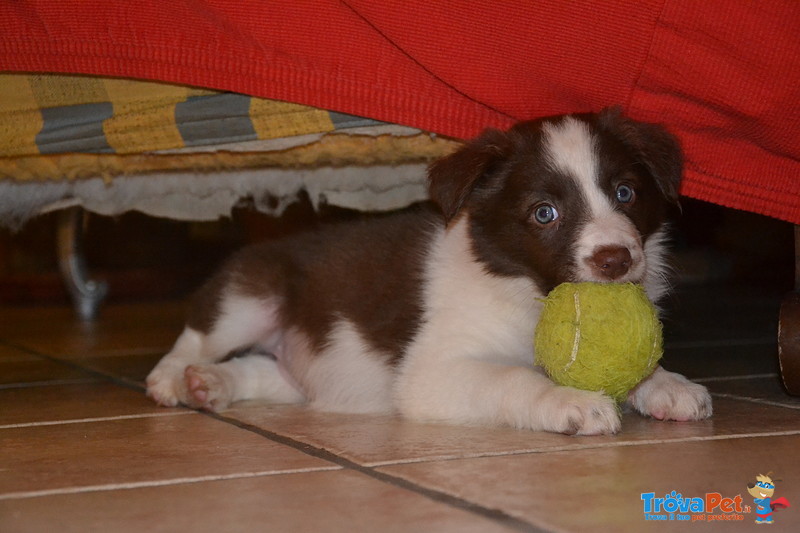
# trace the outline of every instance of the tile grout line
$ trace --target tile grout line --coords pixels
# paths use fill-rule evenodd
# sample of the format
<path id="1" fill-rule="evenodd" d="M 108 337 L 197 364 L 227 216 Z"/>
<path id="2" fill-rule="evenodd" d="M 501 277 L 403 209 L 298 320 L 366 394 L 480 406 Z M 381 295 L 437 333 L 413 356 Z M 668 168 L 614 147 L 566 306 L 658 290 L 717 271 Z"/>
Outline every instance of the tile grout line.
<path id="1" fill-rule="evenodd" d="M 61 425 L 102 422 L 137 419 L 175 416 L 190 415 L 195 415 L 200 413 L 192 410 L 179 410 L 181 411 L 143 413 L 137 414 L 97 417 L 78 419 L 71 419 L 8 424 L 0 425 L 0 430 Z"/>
<path id="2" fill-rule="evenodd" d="M 0 384 L 0 390 L 5 390 L 29 388 L 66 385 L 76 385 L 97 383 L 96 379 L 86 377 L 88 378 L 83 378 L 35 381 L 27 382 L 16 382 Z"/>
<path id="3" fill-rule="evenodd" d="M 11 347 L 23 352 L 85 373 L 100 381 L 138 392 L 144 392 L 145 387 L 136 381 L 84 366 L 74 361 L 63 359 L 20 345 L 0 339 L 0 344 Z M 158 413 L 131 415 L 120 415 L 116 417 L 101 417 L 73 420 L 36 422 L 25 424 L 12 424 L 0 426 L 0 429 L 11 429 L 15 428 L 78 423 L 89 423 L 97 421 L 111 421 L 117 419 L 171 416 L 177 416 L 185 414 L 202 414 L 202 411 L 186 407 L 179 411 L 164 413 Z M 37 382 L 36 386 L 55 385 L 62 384 L 58 382 Z M 86 383 L 98 383 L 87 379 Z"/>
<path id="4" fill-rule="evenodd" d="M 274 442 L 290 447 L 313 457 L 333 463 L 345 469 L 357 472 L 376 480 L 417 494 L 437 502 L 490 519 L 495 522 L 519 531 L 538 532 L 542 530 L 530 523 L 498 509 L 489 508 L 443 491 L 426 487 L 397 476 L 375 470 L 373 467 L 362 465 L 320 447 L 307 443 L 232 418 L 215 413 L 203 413 L 208 416 L 250 432 L 257 434 Z"/>
<path id="5" fill-rule="evenodd" d="M 85 366 L 68 359 L 64 359 L 30 348 L 26 346 L 0 339 L 0 345 L 4 345 L 18 350 L 73 369 L 77 370 L 95 377 L 132 390 L 142 391 L 144 388 L 141 384 L 132 380 Z"/>
<path id="6" fill-rule="evenodd" d="M 98 485 L 78 486 L 0 494 L 0 501 L 5 500 L 23 499 L 59 495 L 79 494 L 93 492 L 108 492 L 118 490 L 129 490 L 143 488 L 149 488 L 218 481 L 244 479 L 281 475 L 341 470 L 340 466 L 331 466 L 327 467 L 321 467 L 263 471 L 259 472 L 244 472 L 238 473 L 167 479 L 160 480 L 120 483 Z"/>
<path id="7" fill-rule="evenodd" d="M 780 407 L 795 410 L 800 409 L 800 405 L 794 405 L 760 398 L 756 398 L 726 393 L 711 392 L 712 396 L 728 399 L 735 400 L 776 407 Z"/>
<path id="8" fill-rule="evenodd" d="M 755 433 L 745 433 L 722 435 L 715 435 L 699 437 L 687 437 L 672 439 L 648 439 L 580 445 L 557 446 L 545 448 L 499 452 L 486 452 L 471 454 L 431 457 L 381 462 L 372 462 L 365 466 L 375 468 L 413 464 L 454 461 L 462 459 L 471 459 L 492 458 L 513 456 L 542 454 L 558 452 L 569 452 L 610 448 L 644 446 L 659 444 L 683 444 L 693 442 L 698 442 L 724 440 L 735 440 L 749 438 L 766 438 L 800 435 L 800 429 L 771 432 Z"/>
<path id="9" fill-rule="evenodd" d="M 770 373 L 752 374 L 729 376 L 715 376 L 700 378 L 694 378 L 690 380 L 697 383 L 729 381 L 735 381 L 753 379 L 757 379 L 776 378 L 780 376 L 775 371 Z"/>

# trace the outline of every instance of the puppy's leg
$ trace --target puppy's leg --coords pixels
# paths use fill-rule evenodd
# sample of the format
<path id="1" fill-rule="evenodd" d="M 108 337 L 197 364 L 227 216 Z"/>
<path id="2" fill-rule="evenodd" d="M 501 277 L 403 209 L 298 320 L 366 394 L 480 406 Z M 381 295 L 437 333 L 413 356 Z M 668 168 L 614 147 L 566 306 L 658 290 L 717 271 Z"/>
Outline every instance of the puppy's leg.
<path id="1" fill-rule="evenodd" d="M 171 351 L 164 356 L 149 374 L 146 379 L 147 395 L 160 405 L 172 407 L 185 402 L 187 394 L 182 382 L 183 373 L 186 366 L 192 363 L 202 361 L 206 353 L 207 335 L 187 326 L 178 338 Z"/>
<path id="2" fill-rule="evenodd" d="M 620 417 L 614 401 L 601 393 L 585 391 L 556 385 L 539 371 L 529 367 L 503 365 L 477 359 L 463 358 L 422 365 L 426 368 L 409 369 L 398 383 L 397 396 L 399 408 L 404 415 L 416 420 L 433 420 L 459 424 L 510 425 L 516 428 L 583 435 L 614 434 L 620 429 Z"/>
<path id="3" fill-rule="evenodd" d="M 710 395 L 705 387 L 690 381 L 682 375 L 665 370 L 659 366 L 650 377 L 646 379 L 630 392 L 628 399 L 629 404 L 641 414 L 661 420 L 674 420 L 678 421 L 699 420 L 712 416 L 712 404 Z"/>
<path id="4" fill-rule="evenodd" d="M 223 359 L 234 350 L 260 343 L 268 350 L 274 349 L 280 342 L 280 334 L 277 319 L 278 302 L 272 300 L 238 295 L 233 292 L 222 295 L 219 305 L 219 309 L 209 327 L 204 331 L 198 327 L 192 327 L 192 320 L 179 337 L 171 351 L 165 355 L 147 377 L 147 394 L 161 405 L 174 406 L 180 403 L 187 405 L 194 405 L 198 402 L 191 397 L 186 384 L 185 369 L 191 365 L 211 364 Z"/>
<path id="5" fill-rule="evenodd" d="M 251 399 L 265 400 L 271 403 L 300 403 L 305 401 L 305 396 L 280 371 L 277 361 L 269 357 L 255 354 L 237 358 L 216 365 L 189 365 L 185 371 L 185 382 L 189 393 L 187 400 L 190 406 L 213 411 L 221 411 L 233 402 Z"/>

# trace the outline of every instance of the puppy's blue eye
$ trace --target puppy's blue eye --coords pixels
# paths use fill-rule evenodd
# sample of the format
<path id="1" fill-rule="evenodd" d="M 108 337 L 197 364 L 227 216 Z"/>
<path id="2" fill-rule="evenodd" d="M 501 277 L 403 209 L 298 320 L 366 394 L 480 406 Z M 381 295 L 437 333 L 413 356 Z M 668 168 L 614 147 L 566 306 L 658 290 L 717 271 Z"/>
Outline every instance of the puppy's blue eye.
<path id="1" fill-rule="evenodd" d="M 539 224 L 546 225 L 553 222 L 559 217 L 559 214 L 555 207 L 549 204 L 540 204 L 534 208 L 534 218 Z"/>
<path id="2" fill-rule="evenodd" d="M 630 186 L 626 185 L 619 185 L 616 190 L 616 196 L 617 200 L 621 203 L 626 204 L 632 203 L 635 199 L 635 192 Z"/>

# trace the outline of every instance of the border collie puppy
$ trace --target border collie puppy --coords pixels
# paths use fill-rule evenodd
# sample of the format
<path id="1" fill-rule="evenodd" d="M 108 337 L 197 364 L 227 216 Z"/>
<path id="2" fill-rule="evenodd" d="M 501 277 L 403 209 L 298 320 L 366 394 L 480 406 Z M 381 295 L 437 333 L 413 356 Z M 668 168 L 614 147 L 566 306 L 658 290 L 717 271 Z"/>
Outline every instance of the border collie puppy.
<path id="1" fill-rule="evenodd" d="M 147 378 L 148 395 L 164 406 L 183 405 L 217 411 L 238 400 L 257 399 L 278 403 L 307 403 L 322 410 L 357 413 L 399 413 L 411 419 L 462 424 L 500 425 L 573 434 L 611 434 L 620 430 L 620 417 L 613 400 L 604 394 L 555 385 L 536 365 L 532 339 L 545 294 L 562 282 L 630 282 L 643 284 L 653 301 L 665 294 L 665 217 L 677 202 L 682 160 L 678 142 L 660 126 L 632 121 L 613 108 L 597 114 L 569 115 L 519 123 L 507 132 L 491 130 L 429 167 L 429 192 L 436 206 L 424 206 L 389 215 L 339 224 L 297 237 L 251 246 L 240 251 L 196 294 L 183 334 Z M 711 416 L 711 399 L 706 389 L 660 367 L 629 394 L 628 403 L 641 414 L 664 420 L 695 420 Z M 230 357 L 232 352 L 250 347 L 267 352 Z"/>

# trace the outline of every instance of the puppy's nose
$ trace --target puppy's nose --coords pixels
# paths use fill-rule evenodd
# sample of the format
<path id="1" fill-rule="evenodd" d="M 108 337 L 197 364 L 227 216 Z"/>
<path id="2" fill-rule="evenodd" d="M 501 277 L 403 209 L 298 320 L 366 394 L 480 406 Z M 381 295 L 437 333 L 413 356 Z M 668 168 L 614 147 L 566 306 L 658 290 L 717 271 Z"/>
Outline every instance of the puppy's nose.
<path id="1" fill-rule="evenodd" d="M 594 254 L 588 259 L 588 263 L 597 276 L 603 278 L 610 280 L 615 280 L 625 275 L 630 269 L 632 258 L 630 252 L 626 247 L 618 246 L 604 246 L 595 250 Z"/>

